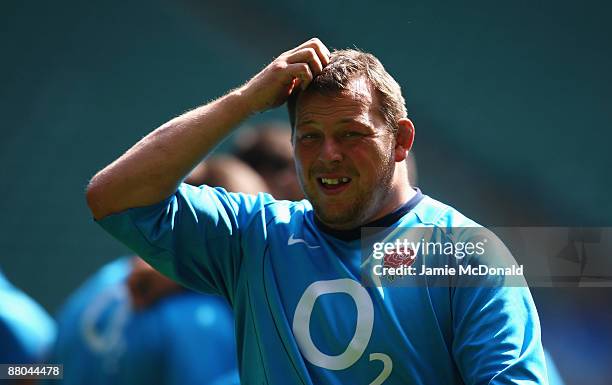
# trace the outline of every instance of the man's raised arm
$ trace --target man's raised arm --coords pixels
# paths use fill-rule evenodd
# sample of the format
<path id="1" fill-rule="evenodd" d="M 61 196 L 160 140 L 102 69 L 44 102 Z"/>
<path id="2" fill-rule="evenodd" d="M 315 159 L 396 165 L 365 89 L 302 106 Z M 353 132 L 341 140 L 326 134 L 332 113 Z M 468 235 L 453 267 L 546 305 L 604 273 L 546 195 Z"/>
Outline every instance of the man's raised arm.
<path id="1" fill-rule="evenodd" d="M 329 61 L 329 50 L 316 38 L 308 41 L 295 48 L 283 53 L 244 85 L 209 104 L 199 107 L 169 121 L 146 136 L 121 156 L 94 176 L 87 187 L 87 203 L 96 219 L 134 207 L 144 206 L 156 203 L 173 194 L 184 177 L 233 129 L 252 114 L 282 105 L 296 87 L 305 88 Z"/>

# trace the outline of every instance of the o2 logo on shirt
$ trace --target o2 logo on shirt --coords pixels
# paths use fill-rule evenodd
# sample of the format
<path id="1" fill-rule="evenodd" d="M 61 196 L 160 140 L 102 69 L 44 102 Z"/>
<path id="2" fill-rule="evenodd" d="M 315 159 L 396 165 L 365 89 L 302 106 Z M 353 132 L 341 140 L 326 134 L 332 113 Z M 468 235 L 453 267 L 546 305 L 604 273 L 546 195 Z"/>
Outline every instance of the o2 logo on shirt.
<path id="1" fill-rule="evenodd" d="M 126 286 L 117 284 L 109 287 L 93 299 L 84 311 L 80 319 L 80 331 L 84 342 L 91 352 L 99 356 L 102 361 L 102 366 L 104 370 L 110 373 L 115 372 L 118 368 L 118 362 L 120 357 L 124 352 L 126 348 L 126 342 L 124 331 L 130 315 L 131 309 Z"/>
<path id="2" fill-rule="evenodd" d="M 303 356 L 312 364 L 330 370 L 343 370 L 350 367 L 361 358 L 370 340 L 373 328 L 374 316 L 373 303 L 367 291 L 357 281 L 347 278 L 342 279 L 323 281 L 317 281 L 311 284 L 305 291 L 298 302 L 293 319 L 293 333 Z M 333 356 L 321 352 L 313 342 L 310 332 L 310 320 L 316 300 L 322 295 L 340 293 L 348 294 L 355 303 L 357 311 L 357 323 L 354 335 L 345 350 L 341 354 Z M 391 373 L 393 365 L 391 358 L 383 353 L 372 353 L 369 357 L 370 361 L 379 360 L 383 362 L 383 371 L 368 385 L 380 385 L 388 378 Z"/>

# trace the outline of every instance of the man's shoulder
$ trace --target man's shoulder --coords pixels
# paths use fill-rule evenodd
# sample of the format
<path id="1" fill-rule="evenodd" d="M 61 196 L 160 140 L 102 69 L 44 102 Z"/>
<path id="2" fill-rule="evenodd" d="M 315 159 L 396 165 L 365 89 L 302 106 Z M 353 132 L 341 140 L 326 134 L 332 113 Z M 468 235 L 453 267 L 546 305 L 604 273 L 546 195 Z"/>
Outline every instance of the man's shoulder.
<path id="1" fill-rule="evenodd" d="M 85 280 L 69 298 L 67 302 L 75 301 L 80 301 L 89 302 L 94 297 L 99 295 L 110 288 L 123 283 L 128 276 L 132 269 L 131 257 L 123 256 L 107 263 Z"/>
<path id="2" fill-rule="evenodd" d="M 252 228 L 256 223 L 255 229 L 262 225 L 269 229 L 272 227 L 300 227 L 311 220 L 313 208 L 311 204 L 308 200 L 304 199 L 300 201 L 278 200 L 268 193 L 261 193 L 254 195 L 233 192 L 228 194 L 234 202 L 238 204 L 237 211 L 243 209 L 250 212 L 249 220 L 243 228 Z"/>
<path id="3" fill-rule="evenodd" d="M 305 199 L 300 201 L 276 200 L 271 201 L 264 206 L 266 222 L 266 226 L 272 224 L 292 227 L 295 226 L 302 226 L 312 218 L 313 209 L 311 203 Z"/>
<path id="4" fill-rule="evenodd" d="M 413 210 L 420 224 L 428 226 L 441 227 L 439 228 L 460 227 L 481 227 L 478 223 L 469 218 L 453 207 L 447 204 L 441 202 L 426 195 Z"/>
<path id="5" fill-rule="evenodd" d="M 192 204 L 204 206 L 212 204 L 229 209 L 237 214 L 241 212 L 248 213 L 247 215 L 249 222 L 246 227 L 250 226 L 253 222 L 261 218 L 268 224 L 272 222 L 290 222 L 294 216 L 302 216 L 307 215 L 312 211 L 312 207 L 309 201 L 304 199 L 300 201 L 278 200 L 268 193 L 262 192 L 255 194 L 248 194 L 240 192 L 231 192 L 219 187 L 212 187 L 203 185 L 198 187 L 186 185 L 181 185 L 181 192 L 189 198 Z M 204 199 L 201 198 L 202 194 L 207 194 Z"/>
<path id="6" fill-rule="evenodd" d="M 61 307 L 57 315 L 57 320 L 60 327 L 63 327 L 76 321 L 88 307 L 95 307 L 94 303 L 100 298 L 104 300 L 111 298 L 127 300 L 127 292 L 121 288 L 131 269 L 130 257 L 121 257 L 105 264 L 97 271 L 83 282 L 76 290 L 71 293 Z M 107 292 L 107 299 L 103 297 Z"/>
<path id="7" fill-rule="evenodd" d="M 234 192 L 226 191 L 224 188 L 218 187 L 203 186 L 197 187 L 187 185 L 184 191 L 191 190 L 196 191 L 204 189 L 208 191 L 212 191 L 216 197 L 220 197 L 227 196 L 236 204 L 240 207 L 246 207 L 253 210 L 262 211 L 267 215 L 280 216 L 292 215 L 294 213 L 305 213 L 313 210 L 309 201 L 305 199 L 298 201 L 282 200 L 278 200 L 270 194 L 265 192 L 261 192 L 257 194 L 250 194 L 239 192 Z M 193 191 L 189 193 L 193 196 Z"/>
<path id="8" fill-rule="evenodd" d="M 237 192 L 228 192 L 227 194 L 242 207 L 248 207 L 254 211 L 258 211 L 269 219 L 276 218 L 279 220 L 287 220 L 293 215 L 302 215 L 307 213 L 313 209 L 309 201 L 305 199 L 300 201 L 278 200 L 268 193 L 261 192 L 255 195 Z M 225 191 L 220 188 L 215 188 L 219 191 Z"/>

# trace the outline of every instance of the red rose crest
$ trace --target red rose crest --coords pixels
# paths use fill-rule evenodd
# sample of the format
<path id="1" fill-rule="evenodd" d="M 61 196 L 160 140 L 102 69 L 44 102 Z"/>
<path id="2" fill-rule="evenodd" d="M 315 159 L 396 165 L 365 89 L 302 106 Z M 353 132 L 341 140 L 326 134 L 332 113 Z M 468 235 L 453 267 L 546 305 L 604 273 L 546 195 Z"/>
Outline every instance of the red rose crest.
<path id="1" fill-rule="evenodd" d="M 395 250 L 389 253 L 386 253 L 383 258 L 383 267 L 390 268 L 401 268 L 402 266 L 407 267 L 411 266 L 416 260 L 416 255 L 413 249 L 409 248 L 402 250 Z M 398 277 L 404 277 L 402 276 L 390 275 L 386 275 L 386 278 L 390 281 L 392 281 Z"/>

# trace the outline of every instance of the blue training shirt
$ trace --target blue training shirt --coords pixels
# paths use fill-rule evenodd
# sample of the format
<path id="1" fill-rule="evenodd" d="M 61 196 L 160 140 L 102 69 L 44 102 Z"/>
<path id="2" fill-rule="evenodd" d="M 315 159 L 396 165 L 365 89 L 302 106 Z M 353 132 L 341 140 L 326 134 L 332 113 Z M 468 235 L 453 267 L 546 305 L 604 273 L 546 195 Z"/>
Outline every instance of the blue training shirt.
<path id="1" fill-rule="evenodd" d="M 0 271 L 0 364 L 33 364 L 42 362 L 55 339 L 56 331 L 56 326 L 54 321 L 43 308 L 26 294 L 11 284 Z"/>
<path id="2" fill-rule="evenodd" d="M 360 284 L 361 255 L 359 233 L 332 231 L 317 223 L 310 202 L 277 201 L 267 194 L 252 196 L 204 186 L 196 187 L 182 184 L 174 195 L 155 205 L 131 209 L 100 219 L 99 224 L 162 272 L 189 288 L 224 295 L 233 306 L 236 319 L 241 378 L 245 384 L 370 384 L 546 384 L 546 375 L 538 315 L 527 287 L 431 287 L 427 286 L 387 288 L 365 287 Z M 477 225 L 453 209 L 419 193 L 400 210 L 369 225 L 393 227 L 434 226 L 441 229 Z"/>
<path id="3" fill-rule="evenodd" d="M 59 336 L 52 353 L 51 362 L 64 365 L 64 378 L 62 384 L 88 384 L 92 385 L 109 384 L 161 384 L 192 385 L 208 383 L 238 384 L 233 316 L 223 298 L 190 292 L 184 292 L 168 296 L 146 309 L 139 311 L 132 310 L 129 293 L 125 282 L 132 267 L 130 258 L 121 258 L 106 265 L 84 283 L 67 301 L 58 314 Z M 47 384 L 55 384 L 52 379 Z"/>

